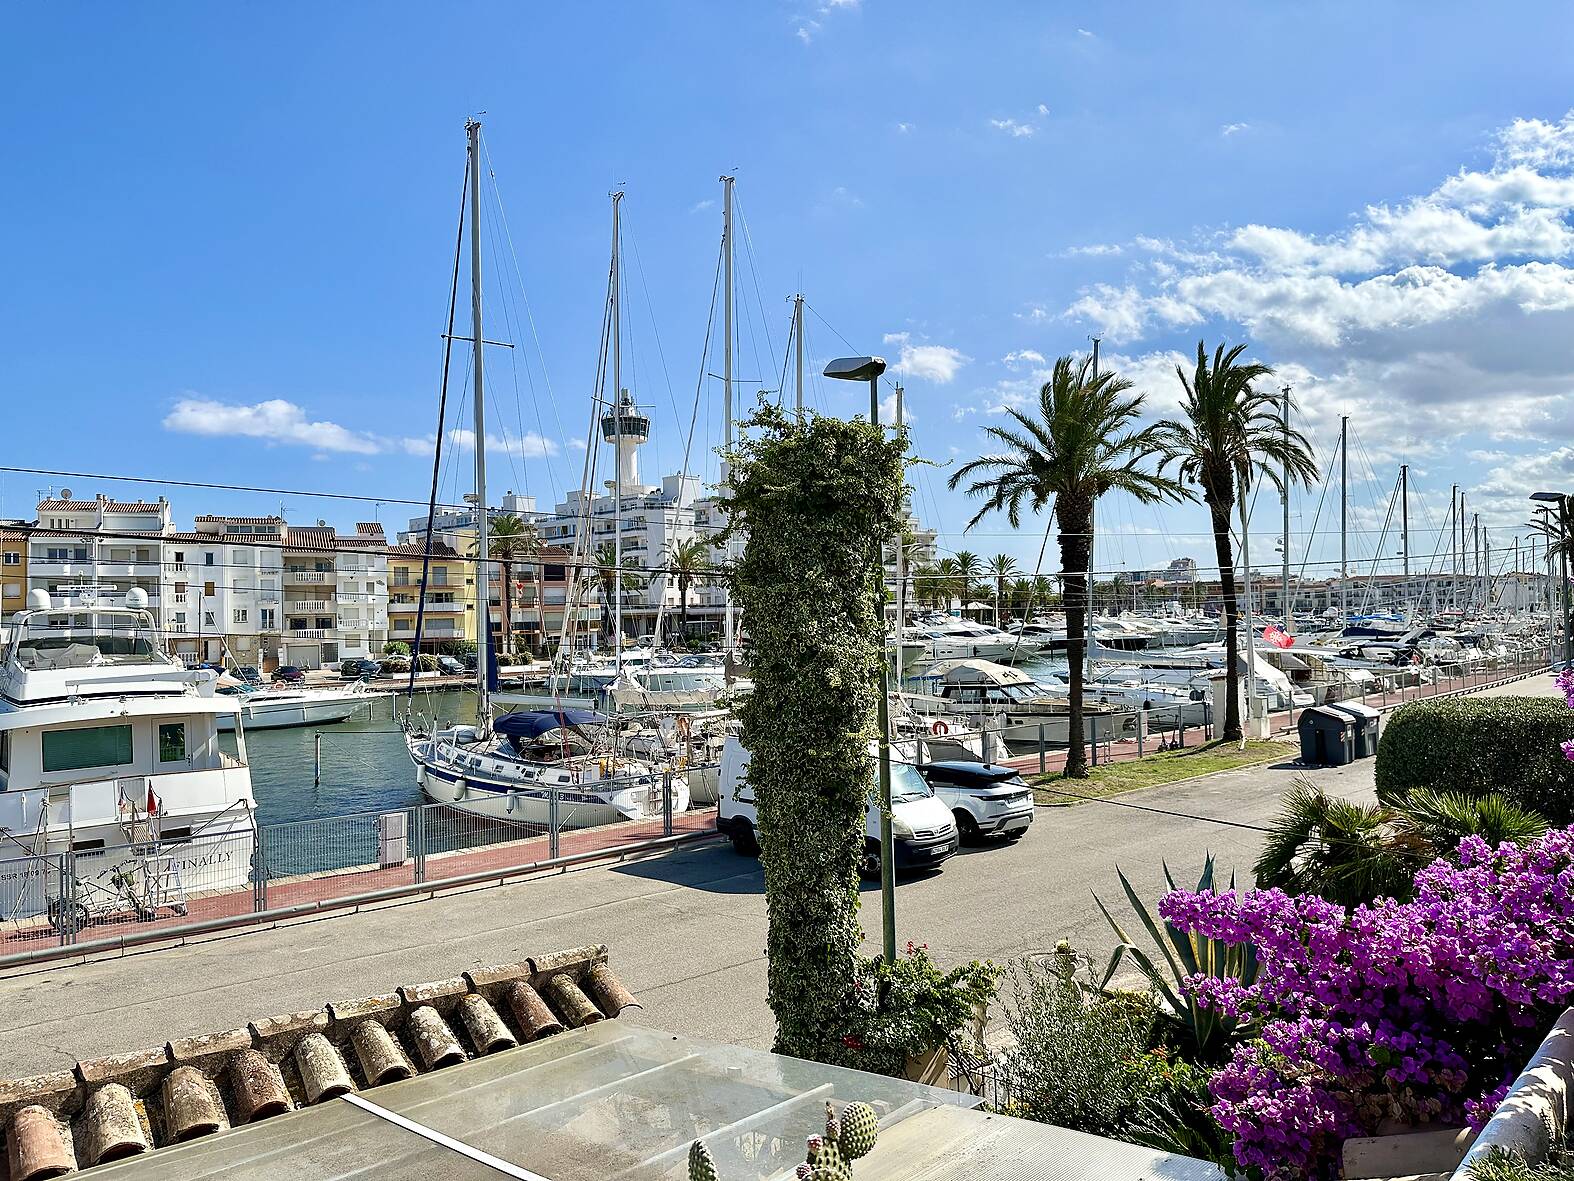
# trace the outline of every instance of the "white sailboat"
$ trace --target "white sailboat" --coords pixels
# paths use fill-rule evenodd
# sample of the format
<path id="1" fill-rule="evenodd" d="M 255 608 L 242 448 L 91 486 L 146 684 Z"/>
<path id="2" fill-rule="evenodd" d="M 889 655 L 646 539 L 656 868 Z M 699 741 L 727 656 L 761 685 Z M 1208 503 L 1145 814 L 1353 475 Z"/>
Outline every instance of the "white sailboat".
<path id="1" fill-rule="evenodd" d="M 563 706 L 492 716 L 493 677 L 487 577 L 488 529 L 481 267 L 479 123 L 468 121 L 471 298 L 477 576 L 478 724 L 423 731 L 410 725 L 405 738 L 421 789 L 431 800 L 484 816 L 561 827 L 585 827 L 623 820 L 645 819 L 688 809 L 688 783 L 681 772 L 660 771 L 647 762 L 621 757 L 613 747 L 611 731 L 602 715 Z M 619 193 L 613 194 L 613 249 L 611 283 L 612 397 L 607 410 L 621 451 L 624 415 L 621 399 L 621 345 L 619 320 Z M 621 626 L 616 627 L 618 662 L 621 666 Z M 619 549 L 617 566 L 621 566 L 621 530 L 614 527 Z M 615 595 L 617 619 L 621 625 L 621 595 Z M 615 489 L 621 517 L 621 486 Z"/>
<path id="2" fill-rule="evenodd" d="M 274 688 L 235 693 L 234 699 L 240 704 L 236 714 L 222 716 L 218 722 L 221 733 L 236 730 L 237 717 L 247 730 L 284 728 L 336 723 L 349 719 L 359 712 L 370 713 L 376 704 L 391 701 L 394 695 L 390 690 L 370 690 L 360 681 L 349 686 L 306 689 Z"/>

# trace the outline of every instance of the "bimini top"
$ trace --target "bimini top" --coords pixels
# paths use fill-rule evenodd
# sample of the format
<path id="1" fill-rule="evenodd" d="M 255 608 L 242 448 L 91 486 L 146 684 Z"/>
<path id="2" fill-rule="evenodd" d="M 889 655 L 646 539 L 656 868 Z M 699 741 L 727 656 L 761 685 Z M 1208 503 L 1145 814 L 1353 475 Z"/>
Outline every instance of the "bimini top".
<path id="1" fill-rule="evenodd" d="M 559 728 L 578 728 L 606 724 L 606 716 L 591 710 L 579 708 L 565 708 L 557 711 L 535 711 L 506 713 L 493 720 L 493 732 L 515 739 L 526 740 L 535 738 L 551 730 Z"/>

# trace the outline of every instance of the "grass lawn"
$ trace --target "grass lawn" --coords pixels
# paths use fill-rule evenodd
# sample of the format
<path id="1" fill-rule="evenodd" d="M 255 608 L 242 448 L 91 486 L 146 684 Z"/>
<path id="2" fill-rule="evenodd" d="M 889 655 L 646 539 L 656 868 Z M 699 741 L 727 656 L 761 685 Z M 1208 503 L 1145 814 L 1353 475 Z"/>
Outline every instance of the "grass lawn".
<path id="1" fill-rule="evenodd" d="M 1049 786 L 1035 788 L 1037 802 L 1049 804 L 1073 804 L 1077 801 L 1048 789 L 1064 785 L 1065 790 L 1085 797 L 1106 797 L 1135 789 L 1181 781 L 1216 772 L 1269 762 L 1293 756 L 1298 749 L 1287 742 L 1268 740 L 1249 740 L 1241 750 L 1239 743 L 1220 740 L 1181 750 L 1149 755 L 1139 759 L 1103 764 L 1091 770 L 1086 781 L 1064 781 L 1057 775 L 1035 777 L 1032 782 Z"/>

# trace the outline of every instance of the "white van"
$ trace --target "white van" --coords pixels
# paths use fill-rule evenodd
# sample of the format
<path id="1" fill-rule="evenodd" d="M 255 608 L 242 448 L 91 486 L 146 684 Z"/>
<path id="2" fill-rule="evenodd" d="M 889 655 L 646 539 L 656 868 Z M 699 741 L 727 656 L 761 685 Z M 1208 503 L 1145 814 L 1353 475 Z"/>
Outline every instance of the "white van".
<path id="1" fill-rule="evenodd" d="M 935 868 L 957 851 L 959 840 L 955 822 L 949 807 L 939 800 L 913 765 L 913 752 L 898 742 L 891 745 L 892 835 L 897 869 Z M 750 755 L 735 735 L 727 737 L 721 759 L 717 829 L 730 837 L 737 852 L 752 856 L 760 852 L 756 832 L 758 818 L 754 794 L 746 776 Z M 877 777 L 871 781 L 865 828 L 865 859 L 861 869 L 869 875 L 878 874 L 880 866 L 878 784 Z M 870 755 L 876 754 L 876 743 L 870 742 Z"/>

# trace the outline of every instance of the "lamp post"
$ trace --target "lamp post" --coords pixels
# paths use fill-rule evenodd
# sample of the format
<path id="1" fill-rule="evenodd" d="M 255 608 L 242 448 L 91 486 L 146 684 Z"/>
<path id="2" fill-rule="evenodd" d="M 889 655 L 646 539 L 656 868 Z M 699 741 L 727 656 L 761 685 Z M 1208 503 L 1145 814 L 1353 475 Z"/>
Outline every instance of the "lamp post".
<path id="1" fill-rule="evenodd" d="M 1574 609 L 1571 609 L 1569 575 L 1569 550 L 1574 534 L 1574 495 L 1562 493 L 1545 491 L 1534 493 L 1529 497 L 1533 501 L 1554 503 L 1557 507 L 1557 542 L 1560 554 L 1561 576 L 1560 580 L 1563 612 L 1564 650 L 1564 669 L 1574 668 Z"/>
<path id="2" fill-rule="evenodd" d="M 892 818 L 888 703 L 889 684 L 886 660 L 883 651 L 880 663 L 878 705 L 878 765 L 880 804 L 880 851 L 883 951 L 886 963 L 895 963 L 896 941 L 894 891 L 894 853 Z M 883 358 L 866 356 L 835 359 L 828 363 L 823 372 L 826 378 L 869 382 L 871 423 L 879 429 L 879 404 L 878 381 L 887 366 Z M 883 560 L 879 560 L 876 573 L 882 632 L 884 625 L 884 577 Z M 899 548 L 902 540 L 899 532 L 896 543 Z"/>

